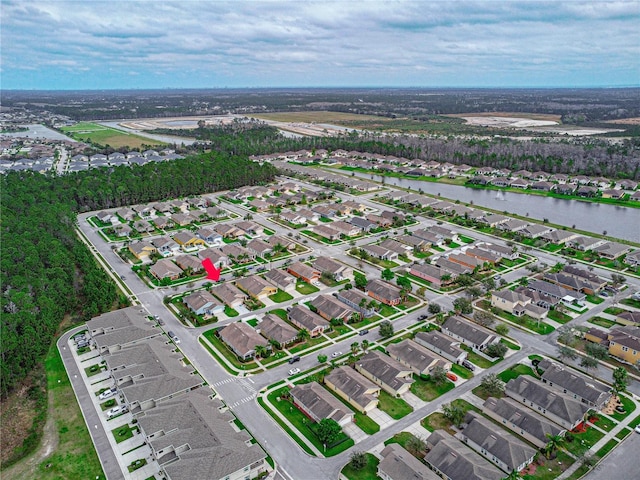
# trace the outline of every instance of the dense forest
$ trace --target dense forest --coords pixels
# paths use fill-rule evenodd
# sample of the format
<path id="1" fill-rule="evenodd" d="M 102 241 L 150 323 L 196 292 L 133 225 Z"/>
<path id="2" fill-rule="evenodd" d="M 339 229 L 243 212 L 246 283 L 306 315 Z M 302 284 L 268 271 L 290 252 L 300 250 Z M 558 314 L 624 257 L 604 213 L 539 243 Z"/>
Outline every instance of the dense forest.
<path id="1" fill-rule="evenodd" d="M 4 396 L 33 369 L 46 352 L 59 325 L 66 314 L 71 314 L 79 320 L 86 320 L 113 307 L 116 303 L 125 304 L 126 298 L 118 298 L 115 286 L 97 265 L 88 249 L 80 242 L 74 230 L 76 213 L 85 211 L 174 198 L 268 182 L 274 179 L 275 171 L 271 165 L 261 166 L 242 157 L 215 151 L 172 162 L 154 163 L 131 167 L 123 166 L 110 169 L 94 169 L 58 177 L 29 172 L 10 172 L 2 178 L 2 243 L 0 247 L 2 284 L 2 342 L 0 356 L 0 394 Z M 251 133 L 246 133 L 238 144 L 251 141 Z"/>
<path id="2" fill-rule="evenodd" d="M 211 141 L 213 149 L 232 149 L 236 153 L 245 155 L 292 151 L 303 149 L 351 150 L 389 155 L 411 159 L 417 158 L 457 164 L 466 164 L 476 167 L 487 166 L 510 169 L 514 171 L 522 169 L 554 173 L 640 179 L 640 139 L 629 139 L 612 144 L 600 139 L 580 138 L 557 140 L 516 140 L 508 138 L 462 138 L 458 137 L 438 138 L 410 135 L 386 135 L 374 133 L 352 134 L 328 137 L 310 137 L 292 138 L 278 135 L 274 129 L 256 121 L 211 128 L 201 128 L 194 130 L 170 130 L 173 135 L 193 136 L 202 141 Z M 250 138 L 238 142 L 236 134 L 248 129 L 256 133 Z M 153 133 L 166 133 L 163 129 Z"/>

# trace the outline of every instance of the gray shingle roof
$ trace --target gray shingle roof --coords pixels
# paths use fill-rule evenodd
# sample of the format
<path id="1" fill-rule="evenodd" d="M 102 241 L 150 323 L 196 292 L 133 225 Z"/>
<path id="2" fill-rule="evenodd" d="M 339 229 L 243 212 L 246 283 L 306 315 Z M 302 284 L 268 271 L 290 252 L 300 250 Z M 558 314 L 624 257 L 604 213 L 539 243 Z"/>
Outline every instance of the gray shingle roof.
<path id="1" fill-rule="evenodd" d="M 389 356 L 377 350 L 371 350 L 356 362 L 356 369 L 359 371 L 365 371 L 376 377 L 396 391 L 406 384 L 413 383 L 413 379 L 405 377 L 400 375 L 409 370 L 409 369 Z"/>
<path id="2" fill-rule="evenodd" d="M 490 342 L 497 337 L 492 332 L 477 325 L 458 316 L 455 315 L 448 318 L 442 326 L 443 330 L 447 330 L 477 345 L 480 345 L 486 342 Z"/>
<path id="3" fill-rule="evenodd" d="M 441 480 L 441 478 L 400 445 L 396 443 L 391 443 L 382 450 L 380 454 L 383 458 L 379 463 L 378 470 L 382 472 L 391 480 L 408 480 L 412 479 L 429 480 Z"/>
<path id="4" fill-rule="evenodd" d="M 334 385 L 342 392 L 349 397 L 356 403 L 362 407 L 364 407 L 377 398 L 376 396 L 366 391 L 372 390 L 379 391 L 380 387 L 365 377 L 360 374 L 350 367 L 345 366 L 334 369 L 330 374 L 324 377 Z"/>
<path id="5" fill-rule="evenodd" d="M 467 425 L 461 434 L 466 437 L 484 449 L 488 453 L 507 465 L 512 471 L 530 459 L 535 455 L 536 450 L 517 438 L 517 437 L 508 433 L 480 415 L 473 411 L 469 411 L 465 419 Z"/>
<path id="6" fill-rule="evenodd" d="M 290 390 L 291 396 L 301 405 L 317 419 L 332 419 L 337 422 L 341 421 L 346 417 L 352 416 L 353 412 L 317 382 L 312 382 L 305 384 L 297 385 Z"/>
<path id="7" fill-rule="evenodd" d="M 406 339 L 396 344 L 391 344 L 387 346 L 387 350 L 392 357 L 399 359 L 421 372 L 429 368 L 433 368 L 436 366 L 440 366 L 444 368 L 448 361 L 410 339 Z"/>
<path id="8" fill-rule="evenodd" d="M 610 395 L 610 387 L 603 384 L 572 369 L 567 368 L 562 365 L 545 359 L 540 362 L 539 366 L 543 371 L 542 379 L 558 389 L 564 389 L 585 399 L 596 405 L 602 404 Z"/>

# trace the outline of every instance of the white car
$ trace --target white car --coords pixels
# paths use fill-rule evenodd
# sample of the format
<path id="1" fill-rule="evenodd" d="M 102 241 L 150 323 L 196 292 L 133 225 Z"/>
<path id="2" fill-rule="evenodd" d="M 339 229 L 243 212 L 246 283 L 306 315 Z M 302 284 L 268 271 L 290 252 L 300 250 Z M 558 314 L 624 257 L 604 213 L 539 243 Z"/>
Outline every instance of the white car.
<path id="1" fill-rule="evenodd" d="M 288 372 L 289 376 L 294 375 L 300 372 L 300 369 L 298 368 L 294 368 L 290 370 Z"/>
<path id="2" fill-rule="evenodd" d="M 640 425 L 639 425 L 637 426 L 636 426 L 634 430 L 635 430 L 635 432 L 640 434 Z"/>
<path id="3" fill-rule="evenodd" d="M 99 400 L 104 400 L 109 398 L 115 395 L 117 391 L 114 387 L 113 389 L 110 389 L 106 390 L 99 395 Z"/>
<path id="4" fill-rule="evenodd" d="M 180 344 L 180 339 L 176 336 L 175 336 L 172 338 L 175 344 Z"/>
<path id="5" fill-rule="evenodd" d="M 338 357 L 338 356 L 342 355 L 342 352 L 341 351 L 337 351 L 335 352 L 334 352 L 330 355 L 334 358 Z"/>
<path id="6" fill-rule="evenodd" d="M 119 405 L 107 411 L 107 416 L 108 418 L 112 418 L 116 416 L 124 413 L 128 411 L 128 409 L 126 405 Z"/>

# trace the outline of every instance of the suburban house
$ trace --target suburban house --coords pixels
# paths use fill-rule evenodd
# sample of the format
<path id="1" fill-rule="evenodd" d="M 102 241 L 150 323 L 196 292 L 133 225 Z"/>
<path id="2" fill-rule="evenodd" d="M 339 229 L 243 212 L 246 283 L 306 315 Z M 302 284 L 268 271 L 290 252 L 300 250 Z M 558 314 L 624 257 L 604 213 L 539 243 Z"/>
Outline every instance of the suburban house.
<path id="1" fill-rule="evenodd" d="M 326 272 L 327 274 L 331 275 L 334 280 L 338 282 L 353 276 L 353 270 L 352 268 L 329 257 L 319 256 L 313 263 L 313 267 L 322 274 Z"/>
<path id="2" fill-rule="evenodd" d="M 155 210 L 152 205 L 136 205 L 131 208 L 142 218 L 147 218 L 155 214 Z"/>
<path id="3" fill-rule="evenodd" d="M 170 280 L 176 280 L 183 274 L 183 270 L 170 260 L 168 259 L 161 259 L 149 268 L 149 272 L 156 278 L 159 280 L 169 279 Z"/>
<path id="4" fill-rule="evenodd" d="M 603 239 L 598 239 L 584 236 L 580 236 L 565 243 L 570 247 L 582 251 L 587 251 L 592 250 L 600 246 L 604 245 L 607 241 Z"/>
<path id="5" fill-rule="evenodd" d="M 490 344 L 499 342 L 500 338 L 491 331 L 454 314 L 446 320 L 442 326 L 442 332 L 459 341 L 463 344 L 468 345 L 477 351 L 482 351 Z"/>
<path id="6" fill-rule="evenodd" d="M 116 225 L 113 229 L 116 236 L 120 238 L 124 237 L 128 237 L 133 233 L 133 229 L 127 224 L 126 223 L 124 224 Z"/>
<path id="7" fill-rule="evenodd" d="M 272 235 L 265 240 L 275 249 L 279 245 L 289 250 L 294 250 L 296 247 L 296 243 L 292 240 L 291 240 L 286 237 L 278 235 Z"/>
<path id="8" fill-rule="evenodd" d="M 151 242 L 156 248 L 158 253 L 164 257 L 166 257 L 174 255 L 181 251 L 180 246 L 169 237 L 166 236 L 153 239 Z"/>
<path id="9" fill-rule="evenodd" d="M 394 239 L 389 238 L 379 243 L 379 245 L 384 248 L 392 251 L 400 255 L 406 255 L 412 252 L 412 248 L 410 246 L 403 244 L 399 242 Z"/>
<path id="10" fill-rule="evenodd" d="M 222 341 L 242 360 L 247 360 L 256 356 L 256 347 L 261 346 L 270 349 L 271 347 L 268 341 L 254 330 L 249 324 L 239 321 L 230 324 L 219 331 L 219 335 Z"/>
<path id="11" fill-rule="evenodd" d="M 245 294 L 235 286 L 229 283 L 224 283 L 220 285 L 212 288 L 212 293 L 222 301 L 226 305 L 231 308 L 235 308 L 243 305 L 244 300 L 247 298 L 247 295 Z"/>
<path id="12" fill-rule="evenodd" d="M 295 291 L 296 287 L 296 278 L 290 275 L 282 270 L 274 268 L 264 274 L 264 279 L 279 289 L 286 292 L 291 293 Z"/>
<path id="13" fill-rule="evenodd" d="M 405 480 L 409 479 L 430 480 L 441 480 L 440 477 L 399 444 L 395 443 L 390 443 L 379 453 L 383 457 L 378 465 L 377 470 L 377 476 L 384 480 Z"/>
<path id="14" fill-rule="evenodd" d="M 452 362 L 443 358 L 411 339 L 406 339 L 398 343 L 388 345 L 386 349 L 390 357 L 405 366 L 409 368 L 418 375 L 429 376 L 435 367 L 440 367 L 449 372 L 452 366 Z"/>
<path id="15" fill-rule="evenodd" d="M 308 309 L 299 305 L 295 305 L 288 313 L 288 318 L 294 325 L 301 329 L 306 329 L 312 338 L 319 335 L 326 330 L 330 328 L 330 324 L 320 316 L 312 312 Z"/>
<path id="16" fill-rule="evenodd" d="M 316 225 L 311 231 L 315 234 L 327 239 L 327 240 L 334 241 L 339 240 L 340 236 L 340 232 L 337 230 L 332 228 L 325 225 Z"/>
<path id="17" fill-rule="evenodd" d="M 201 261 L 196 256 L 190 255 L 181 255 L 174 258 L 174 262 L 181 268 L 186 271 L 189 270 L 193 274 L 197 274 L 203 270 L 203 266 Z"/>
<path id="18" fill-rule="evenodd" d="M 290 344 L 296 341 L 298 336 L 298 331 L 278 316 L 274 314 L 266 314 L 258 325 L 259 333 L 269 340 L 273 341 L 282 347 Z"/>
<path id="19" fill-rule="evenodd" d="M 637 267 L 640 266 L 640 250 L 636 250 L 636 251 L 627 254 L 624 260 L 624 263 L 633 267 Z"/>
<path id="20" fill-rule="evenodd" d="M 306 218 L 297 214 L 293 212 L 286 211 L 281 213 L 280 216 L 281 219 L 294 225 L 302 225 L 306 224 Z"/>
<path id="21" fill-rule="evenodd" d="M 429 282 L 437 287 L 440 287 L 455 281 L 458 275 L 449 270 L 435 265 L 427 264 L 413 264 L 409 271 L 410 274 Z"/>
<path id="22" fill-rule="evenodd" d="M 155 228 L 149 221 L 142 219 L 144 220 L 138 220 L 133 223 L 133 227 L 137 232 L 142 233 L 147 233 L 152 232 L 156 229 Z"/>
<path id="23" fill-rule="evenodd" d="M 129 345 L 117 351 L 107 354 L 103 353 L 103 358 L 120 393 L 124 399 L 123 404 L 129 406 L 129 411 L 135 414 L 149 410 L 166 401 L 178 396 L 184 399 L 183 394 L 199 387 L 204 383 L 203 378 L 196 374 L 192 366 L 185 363 L 183 355 L 175 351 L 173 345 L 169 345 L 161 335 L 137 343 Z"/>
<path id="24" fill-rule="evenodd" d="M 236 244 L 226 244 L 220 249 L 225 256 L 232 262 L 241 264 L 244 263 L 249 263 L 255 259 L 255 254 L 246 248 Z"/>
<path id="25" fill-rule="evenodd" d="M 197 315 L 201 315 L 206 318 L 224 313 L 225 306 L 222 304 L 206 290 L 201 290 L 184 297 L 183 301 L 190 310 Z"/>
<path id="26" fill-rule="evenodd" d="M 502 258 L 506 258 L 510 260 L 516 260 L 519 256 L 519 252 L 512 247 L 505 246 L 488 243 L 481 244 L 481 248 L 497 256 Z"/>
<path id="27" fill-rule="evenodd" d="M 390 250 L 379 245 L 371 244 L 362 246 L 359 248 L 369 255 L 375 258 L 382 260 L 392 260 L 397 259 L 398 253 L 394 251 Z"/>
<path id="28" fill-rule="evenodd" d="M 205 241 L 190 232 L 184 231 L 180 231 L 174 235 L 173 240 L 180 245 L 183 251 L 187 252 L 194 251 L 201 247 L 205 247 Z"/>
<path id="29" fill-rule="evenodd" d="M 520 376 L 507 382 L 505 391 L 506 395 L 519 402 L 538 412 L 560 425 L 567 430 L 571 430 L 579 424 L 590 407 L 555 389 L 532 377 L 526 376 Z"/>
<path id="30" fill-rule="evenodd" d="M 218 268 L 223 268 L 229 265 L 229 258 L 218 249 L 212 248 L 207 248 L 198 252 L 198 257 L 202 260 L 209 258 L 214 266 Z"/>
<path id="31" fill-rule="evenodd" d="M 205 242 L 209 246 L 218 246 L 222 244 L 222 235 L 210 228 L 200 228 L 197 232 L 197 236 Z"/>
<path id="32" fill-rule="evenodd" d="M 541 380 L 548 385 L 557 389 L 588 405 L 597 409 L 601 409 L 611 396 L 611 388 L 589 377 L 558 363 L 545 359 L 539 362 L 538 368 L 545 371 L 541 376 Z"/>
<path id="33" fill-rule="evenodd" d="M 375 301 L 355 288 L 347 290 L 346 289 L 335 293 L 336 298 L 358 312 L 365 317 L 371 317 L 376 314 L 376 310 L 368 305 Z"/>
<path id="34" fill-rule="evenodd" d="M 295 277 L 300 279 L 305 282 L 313 284 L 317 283 L 320 277 L 321 273 L 316 269 L 298 261 L 293 263 L 287 267 L 287 272 Z"/>
<path id="35" fill-rule="evenodd" d="M 345 236 L 350 237 L 356 236 L 362 233 L 362 229 L 359 227 L 353 224 L 341 220 L 339 221 L 335 221 L 331 224 L 331 228 L 340 232 L 340 234 Z"/>
<path id="36" fill-rule="evenodd" d="M 492 253 L 482 248 L 468 248 L 464 251 L 465 255 L 473 257 L 485 263 L 495 264 L 500 262 L 502 258 L 498 255 Z"/>
<path id="37" fill-rule="evenodd" d="M 495 424 L 474 411 L 469 411 L 465 418 L 466 426 L 459 435 L 461 440 L 477 452 L 506 472 L 520 471 L 533 462 L 537 450 L 527 444 L 515 436 L 500 428 L 496 428 Z"/>
<path id="38" fill-rule="evenodd" d="M 106 224 L 111 224 L 114 219 L 114 218 L 113 214 L 108 212 L 102 211 L 101 211 L 96 214 L 96 216 L 101 223 Z"/>
<path id="39" fill-rule="evenodd" d="M 137 242 L 128 244 L 128 249 L 134 256 L 140 260 L 144 260 L 149 258 L 153 254 L 157 253 L 156 247 L 149 242 L 145 241 L 141 241 Z"/>
<path id="40" fill-rule="evenodd" d="M 555 229 L 546 225 L 538 224 L 531 224 L 519 231 L 520 234 L 526 237 L 533 239 L 541 237 L 550 233 L 554 231 Z"/>
<path id="41" fill-rule="evenodd" d="M 463 254 L 459 254 L 453 253 L 445 257 L 450 261 L 456 263 L 473 270 L 483 270 L 486 263 L 482 260 L 474 256 Z"/>
<path id="42" fill-rule="evenodd" d="M 308 209 L 298 209 L 296 212 L 297 215 L 301 217 L 307 222 L 318 222 L 320 217 L 320 215 L 319 214 Z"/>
<path id="43" fill-rule="evenodd" d="M 380 387 L 351 368 L 347 366 L 343 366 L 334 369 L 331 373 L 324 378 L 324 382 L 327 387 L 350 404 L 358 411 L 365 414 L 378 406 L 378 396 L 380 392 Z"/>
<path id="44" fill-rule="evenodd" d="M 277 293 L 277 288 L 258 275 L 253 275 L 248 277 L 241 277 L 236 280 L 236 284 L 239 288 L 247 293 L 251 297 L 258 300 L 266 298 L 270 295 Z"/>
<path id="45" fill-rule="evenodd" d="M 365 288 L 365 293 L 376 300 L 387 305 L 397 305 L 401 303 L 400 289 L 393 285 L 379 279 L 373 279 L 368 282 Z"/>
<path id="46" fill-rule="evenodd" d="M 491 306 L 500 309 L 516 316 L 528 315 L 537 319 L 545 319 L 548 313 L 547 309 L 532 303 L 533 299 L 522 293 L 506 289 L 508 290 L 492 291 Z"/>
<path id="47" fill-rule="evenodd" d="M 332 394 L 326 390 L 323 386 L 314 381 L 306 384 L 297 385 L 290 389 L 290 394 L 294 404 L 315 422 L 319 422 L 325 418 L 335 420 L 342 428 L 353 421 L 354 413 Z"/>
<path id="48" fill-rule="evenodd" d="M 264 232 L 264 227 L 254 222 L 250 221 L 243 221 L 232 224 L 238 229 L 244 231 L 244 232 L 253 236 L 261 236 Z"/>
<path id="49" fill-rule="evenodd" d="M 349 221 L 350 223 L 362 231 L 366 231 L 368 232 L 377 227 L 377 224 L 372 221 L 371 220 L 355 216 L 357 217 L 352 217 Z"/>
<path id="50" fill-rule="evenodd" d="M 517 233 L 525 228 L 530 225 L 530 223 L 519 219 L 510 219 L 510 220 L 502 224 L 497 227 L 501 230 L 513 233 Z"/>
<path id="51" fill-rule="evenodd" d="M 426 251 L 431 247 L 431 243 L 423 239 L 416 237 L 412 235 L 406 235 L 402 234 L 394 238 L 398 241 L 409 246 L 413 249 L 417 251 Z"/>
<path id="52" fill-rule="evenodd" d="M 529 289 L 546 295 L 566 303 L 571 303 L 575 302 L 581 304 L 585 301 L 586 295 L 582 293 L 548 282 L 537 280 L 533 280 L 528 283 Z"/>
<path id="53" fill-rule="evenodd" d="M 185 226 L 189 225 L 195 221 L 196 220 L 193 216 L 188 213 L 185 214 L 181 213 L 175 213 L 177 214 L 172 214 L 171 217 L 170 217 L 175 224 L 181 226 Z"/>
<path id="54" fill-rule="evenodd" d="M 214 230 L 225 238 L 235 239 L 241 237 L 245 235 L 244 231 L 231 224 L 222 223 L 214 226 Z"/>
<path id="55" fill-rule="evenodd" d="M 461 442 L 443 430 L 435 430 L 427 439 L 427 446 L 429 450 L 424 459 L 428 466 L 439 475 L 446 480 L 502 480 L 505 476 L 503 472 L 494 466 Z"/>
<path id="56" fill-rule="evenodd" d="M 132 209 L 128 208 L 122 208 L 118 210 L 117 209 L 116 214 L 122 221 L 127 222 L 131 221 L 135 218 L 136 214 Z"/>
<path id="57" fill-rule="evenodd" d="M 631 247 L 627 245 L 622 244 L 615 242 L 607 242 L 605 244 L 595 248 L 594 251 L 601 256 L 610 260 L 614 260 L 619 257 L 628 253 L 631 251 Z"/>
<path id="58" fill-rule="evenodd" d="M 368 352 L 356 362 L 355 369 L 361 374 L 380 386 L 384 390 L 392 396 L 400 396 L 408 392 L 410 387 L 413 382 L 412 374 L 412 370 L 389 356 L 377 350 L 372 350 Z"/>
<path id="59" fill-rule="evenodd" d="M 263 257 L 267 254 L 273 254 L 273 247 L 266 242 L 260 239 L 256 238 L 248 242 L 246 247 L 252 254 L 256 256 Z"/>
<path id="60" fill-rule="evenodd" d="M 624 311 L 616 315 L 616 322 L 623 325 L 634 326 L 640 326 L 640 311 Z"/>
<path id="61" fill-rule="evenodd" d="M 616 327 L 611 329 L 608 335 L 609 347 L 609 353 L 614 356 L 632 365 L 637 365 L 640 360 L 640 327 L 636 326 L 626 326 L 622 327 Z"/>
<path id="62" fill-rule="evenodd" d="M 607 282 L 601 279 L 596 275 L 586 270 L 567 265 L 561 271 L 556 273 L 546 272 L 543 277 L 544 280 L 566 288 L 590 295 L 596 294 L 606 286 Z"/>
<path id="63" fill-rule="evenodd" d="M 428 332 L 418 332 L 414 339 L 416 343 L 425 347 L 448 360 L 454 363 L 460 364 L 467 358 L 467 353 L 458 346 L 461 343 L 454 339 L 435 330 Z"/>
<path id="64" fill-rule="evenodd" d="M 435 265 L 449 272 L 450 275 L 457 277 L 460 275 L 472 274 L 473 270 L 472 268 L 456 263 L 451 261 L 445 257 L 440 257 L 435 260 Z"/>
<path id="65" fill-rule="evenodd" d="M 309 302 L 311 306 L 316 309 L 317 313 L 325 319 L 329 321 L 334 318 L 343 320 L 346 322 L 353 315 L 354 311 L 331 295 L 319 295 Z"/>
<path id="66" fill-rule="evenodd" d="M 112 352 L 120 349 L 128 345 L 138 343 L 145 339 L 154 337 L 162 334 L 162 331 L 155 326 L 155 322 L 151 322 L 145 315 L 146 311 L 136 307 L 127 307 L 127 308 L 105 313 L 93 318 L 87 322 L 87 328 L 98 351 L 103 352 L 108 351 Z"/>
<path id="67" fill-rule="evenodd" d="M 542 448 L 548 444 L 549 440 L 549 436 L 553 437 L 564 432 L 559 426 L 509 398 L 503 398 L 499 399 L 490 397 L 483 403 L 482 412 L 501 423 L 514 432 L 518 434 L 537 447 Z"/>
<path id="68" fill-rule="evenodd" d="M 164 230 L 166 229 L 173 228 L 175 225 L 174 221 L 169 217 L 163 216 L 161 217 L 157 217 L 153 219 L 153 223 L 155 224 L 158 229 L 162 229 Z"/>

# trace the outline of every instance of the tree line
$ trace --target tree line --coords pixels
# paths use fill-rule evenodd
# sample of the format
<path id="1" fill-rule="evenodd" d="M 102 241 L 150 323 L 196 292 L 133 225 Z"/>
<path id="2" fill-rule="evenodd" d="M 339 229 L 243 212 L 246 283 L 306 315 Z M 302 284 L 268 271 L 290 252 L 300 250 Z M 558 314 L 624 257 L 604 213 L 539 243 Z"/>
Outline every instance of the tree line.
<path id="1" fill-rule="evenodd" d="M 140 203 L 165 200 L 268 182 L 274 180 L 275 170 L 270 164 L 262 166 L 241 157 L 213 152 L 175 161 L 83 171 L 62 176 L 44 175 L 27 171 L 9 172 L 2 177 L 2 215 L 0 255 L 2 286 L 0 301 L 2 337 L 0 352 L 0 395 L 4 396 L 33 369 L 46 353 L 63 318 L 68 314 L 80 322 L 118 306 L 126 304 L 126 298 L 118 298 L 116 287 L 97 264 L 89 250 L 78 238 L 74 230 L 76 213 Z"/>

